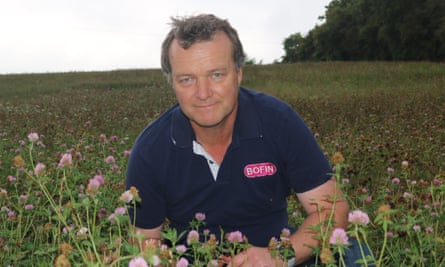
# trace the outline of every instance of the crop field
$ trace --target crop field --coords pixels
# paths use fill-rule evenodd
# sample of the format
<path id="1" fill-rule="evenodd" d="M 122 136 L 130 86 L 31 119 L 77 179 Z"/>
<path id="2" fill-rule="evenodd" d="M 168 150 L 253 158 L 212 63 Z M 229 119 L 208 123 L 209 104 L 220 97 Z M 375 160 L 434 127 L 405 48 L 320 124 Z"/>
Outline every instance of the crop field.
<path id="1" fill-rule="evenodd" d="M 230 253 L 234 245 L 221 242 L 211 249 L 207 243 L 195 245 L 185 252 L 177 248 L 150 248 L 142 253 L 130 239 L 135 239 L 126 209 L 132 207 L 125 202 L 137 197 L 136 191 L 125 191 L 125 172 L 134 139 L 142 129 L 175 102 L 174 93 L 158 69 L 146 70 L 125 70 L 105 72 L 86 72 L 0 75 L 0 266 L 136 266 L 138 260 L 154 266 L 158 263 L 187 266 L 183 257 L 187 253 L 201 253 L 193 266 L 212 266 L 218 255 L 209 252 Z M 336 170 L 335 174 L 347 197 L 351 211 L 361 211 L 370 219 L 360 223 L 353 222 L 347 232 L 349 238 L 355 237 L 362 244 L 371 247 L 374 256 L 362 259 L 364 265 L 374 263 L 380 266 L 445 266 L 445 64 L 424 62 L 325 62 L 269 65 L 247 65 L 242 86 L 271 94 L 288 102 L 303 118 Z M 324 245 L 313 253 L 323 256 L 319 266 L 331 266 L 325 253 L 342 252 L 343 245 L 330 243 L 328 235 L 319 237 Z M 289 196 L 289 223 L 298 225 L 304 217 L 294 196 Z M 166 238 L 176 239 L 171 231 L 166 233 Z"/>

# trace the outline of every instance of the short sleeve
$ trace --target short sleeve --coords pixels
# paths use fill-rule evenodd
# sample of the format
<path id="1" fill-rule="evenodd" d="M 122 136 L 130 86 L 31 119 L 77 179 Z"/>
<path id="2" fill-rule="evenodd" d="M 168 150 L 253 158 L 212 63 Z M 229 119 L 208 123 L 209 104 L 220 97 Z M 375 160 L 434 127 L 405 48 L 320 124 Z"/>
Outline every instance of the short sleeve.
<path id="1" fill-rule="evenodd" d="M 137 227 L 148 229 L 154 228 L 162 224 L 165 218 L 166 210 L 165 199 L 164 201 L 162 186 L 159 182 L 158 172 L 154 166 L 156 166 L 151 158 L 150 152 L 140 143 L 136 143 L 131 153 L 128 164 L 126 176 L 126 186 L 127 190 L 133 186 L 138 190 L 141 201 L 135 204 L 137 206 L 130 205 L 128 211 L 132 222 Z"/>
<path id="2" fill-rule="evenodd" d="M 280 140 L 282 154 L 284 155 L 285 175 L 289 180 L 289 182 L 295 192 L 300 193 L 310 190 L 326 182 L 332 175 L 332 169 L 325 155 L 318 144 L 312 133 L 297 113 L 290 107 L 289 107 L 282 121 L 282 130 L 278 131 L 280 134 Z"/>

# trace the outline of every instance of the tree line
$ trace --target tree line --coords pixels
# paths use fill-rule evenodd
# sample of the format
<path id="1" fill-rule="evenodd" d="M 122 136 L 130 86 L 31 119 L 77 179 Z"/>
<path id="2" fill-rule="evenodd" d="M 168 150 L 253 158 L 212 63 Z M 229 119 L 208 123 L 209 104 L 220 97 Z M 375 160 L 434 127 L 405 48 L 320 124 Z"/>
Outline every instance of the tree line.
<path id="1" fill-rule="evenodd" d="M 282 58 L 282 62 L 341 60 L 348 60 L 421 61 L 445 61 L 445 0 L 332 0 L 326 8 L 325 15 L 319 18 L 325 22 L 315 27 L 304 36 L 300 33 L 291 34 L 283 42 L 285 54 Z"/>

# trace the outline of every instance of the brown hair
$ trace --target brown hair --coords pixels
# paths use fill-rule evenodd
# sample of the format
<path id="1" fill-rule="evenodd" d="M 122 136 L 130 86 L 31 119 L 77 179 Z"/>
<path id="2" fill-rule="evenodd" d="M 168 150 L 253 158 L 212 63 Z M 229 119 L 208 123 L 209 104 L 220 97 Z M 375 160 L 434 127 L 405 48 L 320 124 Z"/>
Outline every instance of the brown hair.
<path id="1" fill-rule="evenodd" d="M 195 43 L 197 42 L 210 40 L 214 34 L 221 31 L 226 33 L 232 44 L 233 50 L 233 58 L 235 65 L 238 70 L 241 69 L 245 62 L 246 57 L 241 43 L 236 30 L 230 25 L 228 21 L 219 18 L 211 14 L 203 14 L 189 17 L 172 18 L 172 28 L 166 37 L 162 44 L 161 61 L 161 67 L 162 71 L 171 84 L 171 66 L 169 58 L 169 49 L 174 39 L 177 39 L 182 48 L 187 49 Z"/>

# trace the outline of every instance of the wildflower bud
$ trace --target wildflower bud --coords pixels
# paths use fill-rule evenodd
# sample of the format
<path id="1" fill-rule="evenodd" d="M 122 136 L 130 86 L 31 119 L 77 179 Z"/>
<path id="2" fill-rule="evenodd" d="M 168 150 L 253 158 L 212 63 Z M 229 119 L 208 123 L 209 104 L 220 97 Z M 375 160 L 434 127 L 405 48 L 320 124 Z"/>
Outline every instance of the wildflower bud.
<path id="1" fill-rule="evenodd" d="M 220 266 L 217 260 L 212 260 L 208 262 L 207 267 L 216 267 Z"/>
<path id="2" fill-rule="evenodd" d="M 9 211 L 7 215 L 8 219 L 8 221 L 15 221 L 16 219 L 16 213 L 13 211 Z"/>
<path id="3" fill-rule="evenodd" d="M 114 223 L 118 222 L 116 220 L 116 216 L 114 213 L 108 216 L 108 220 L 113 223 Z"/>
<path id="4" fill-rule="evenodd" d="M 389 213 L 391 209 L 389 205 L 385 204 L 381 205 L 377 210 L 377 215 L 382 214 L 385 219 L 390 219 L 390 215 Z"/>
<path id="5" fill-rule="evenodd" d="M 13 158 L 13 163 L 14 167 L 18 168 L 16 169 L 23 168 L 25 164 L 25 161 L 22 156 L 18 155 Z"/>
<path id="6" fill-rule="evenodd" d="M 162 261 L 166 261 L 170 260 L 173 256 L 171 250 L 168 249 L 165 245 L 161 245 L 161 250 L 160 248 L 159 256 L 161 260 Z M 156 247 L 154 249 L 156 252 Z"/>
<path id="7" fill-rule="evenodd" d="M 396 177 L 392 179 L 391 182 L 391 183 L 396 185 L 400 184 L 400 179 Z"/>
<path id="8" fill-rule="evenodd" d="M 131 192 L 135 201 L 139 202 L 141 200 L 139 195 L 138 192 L 139 192 L 137 188 L 133 186 L 130 187 L 130 192 Z"/>
<path id="9" fill-rule="evenodd" d="M 370 222 L 368 214 L 360 210 L 355 210 L 351 212 L 350 212 L 348 216 L 348 221 L 351 223 L 361 225 L 365 225 L 369 223 Z"/>
<path id="10" fill-rule="evenodd" d="M 37 133 L 33 132 L 28 135 L 28 140 L 32 143 L 36 143 L 39 139 L 39 135 Z"/>
<path id="11" fill-rule="evenodd" d="M 159 266 L 161 262 L 161 260 L 159 256 L 157 255 L 152 255 L 151 259 L 149 260 L 152 266 Z"/>
<path id="12" fill-rule="evenodd" d="M 97 217 L 98 219 L 102 219 L 106 217 L 107 215 L 107 210 L 105 208 L 101 208 L 101 210 L 100 208 L 97 214 Z"/>
<path id="13" fill-rule="evenodd" d="M 287 238 L 290 237 L 291 234 L 289 229 L 287 228 L 283 228 L 280 235 L 282 239 L 283 238 Z"/>
<path id="14" fill-rule="evenodd" d="M 204 213 L 197 213 L 196 212 L 195 217 L 198 221 L 204 221 L 206 217 Z"/>
<path id="15" fill-rule="evenodd" d="M 268 250 L 272 252 L 272 251 L 276 251 L 279 244 L 277 239 L 274 237 L 272 237 L 269 242 L 268 245 Z"/>
<path id="16" fill-rule="evenodd" d="M 65 254 L 62 254 L 60 255 L 56 258 L 54 262 L 54 266 L 59 267 L 71 266 L 71 265 L 68 258 Z"/>
<path id="17" fill-rule="evenodd" d="M 334 165 L 344 163 L 345 159 L 341 152 L 338 152 L 338 151 L 333 154 L 332 160 L 334 164 Z"/>
<path id="18" fill-rule="evenodd" d="M 104 134 L 100 134 L 99 139 L 101 142 L 105 143 L 107 140 L 106 135 Z"/>
<path id="19" fill-rule="evenodd" d="M 89 182 L 86 191 L 87 194 L 91 196 L 95 196 L 97 193 L 100 186 L 100 184 L 99 180 L 95 179 L 89 179 Z"/>
<path id="20" fill-rule="evenodd" d="M 188 260 L 186 258 L 182 257 L 181 257 L 179 261 L 176 263 L 176 267 L 187 267 L 189 264 Z"/>
<path id="21" fill-rule="evenodd" d="M 40 176 L 45 168 L 46 166 L 42 163 L 37 163 L 34 170 L 35 175 Z"/>
<path id="22" fill-rule="evenodd" d="M 62 254 L 68 255 L 69 253 L 73 251 L 73 247 L 69 244 L 67 243 L 63 243 L 60 245 L 60 249 L 62 252 Z"/>
<path id="23" fill-rule="evenodd" d="M 231 243 L 239 243 L 243 242 L 243 236 L 241 232 L 239 231 L 236 231 L 229 233 L 227 237 L 227 240 Z"/>
<path id="24" fill-rule="evenodd" d="M 349 244 L 348 239 L 348 237 L 345 230 L 342 228 L 335 228 L 333 231 L 329 240 L 329 243 L 333 245 L 341 245 L 339 246 L 347 245 Z"/>
<path id="25" fill-rule="evenodd" d="M 148 267 L 148 264 L 143 257 L 136 257 L 134 258 L 130 261 L 128 266 L 131 267 L 146 267 L 144 266 Z"/>
<path id="26" fill-rule="evenodd" d="M 181 254 L 185 253 L 187 249 L 186 246 L 182 245 L 177 245 L 176 247 L 176 251 L 180 253 Z"/>
<path id="27" fill-rule="evenodd" d="M 0 198 L 6 198 L 8 193 L 5 189 L 1 188 L 0 189 Z"/>
<path id="28" fill-rule="evenodd" d="M 124 207 L 119 207 L 115 209 L 114 213 L 117 215 L 122 215 L 126 214 L 127 209 Z"/>
<path id="29" fill-rule="evenodd" d="M 64 168 L 65 167 L 71 168 L 72 166 L 72 155 L 70 153 L 66 153 L 62 155 L 62 157 L 59 162 L 58 167 Z"/>
<path id="30" fill-rule="evenodd" d="M 105 180 L 103 176 L 100 174 L 96 175 L 92 178 L 95 180 L 101 185 L 104 185 L 105 184 Z"/>
<path id="31" fill-rule="evenodd" d="M 320 254 L 320 259 L 323 264 L 331 264 L 335 263 L 335 259 L 334 259 L 332 251 L 328 248 L 323 248 Z"/>
<path id="32" fill-rule="evenodd" d="M 403 194 L 403 198 L 408 199 L 414 199 L 414 195 L 408 192 L 404 192 Z"/>
<path id="33" fill-rule="evenodd" d="M 193 230 L 189 232 L 187 238 L 187 244 L 192 245 L 190 244 L 198 243 L 199 241 L 199 233 L 197 231 Z"/>
<path id="34" fill-rule="evenodd" d="M 402 169 L 406 169 L 410 166 L 409 165 L 408 161 L 404 160 L 406 161 L 402 161 L 401 166 Z"/>
<path id="35" fill-rule="evenodd" d="M 218 240 L 217 240 L 215 235 L 213 234 L 212 233 L 209 237 L 209 238 L 206 242 L 206 246 L 210 248 L 211 248 L 212 253 L 216 253 L 216 247 L 218 243 Z"/>
<path id="36" fill-rule="evenodd" d="M 20 204 L 24 204 L 28 198 L 28 195 L 26 194 L 22 194 L 20 195 L 18 200 Z"/>
<path id="37" fill-rule="evenodd" d="M 121 194 L 120 199 L 121 200 L 125 203 L 130 203 L 133 199 L 133 195 L 130 190 L 129 190 L 125 191 L 125 192 Z"/>
<path id="38" fill-rule="evenodd" d="M 114 157 L 110 155 L 111 156 L 109 156 L 105 158 L 105 162 L 109 164 L 113 163 L 117 162 L 116 161 Z"/>
<path id="39" fill-rule="evenodd" d="M 85 227 L 83 227 L 79 229 L 76 234 L 77 238 L 81 240 L 85 240 L 87 237 L 88 232 L 89 234 L 89 229 Z"/>

